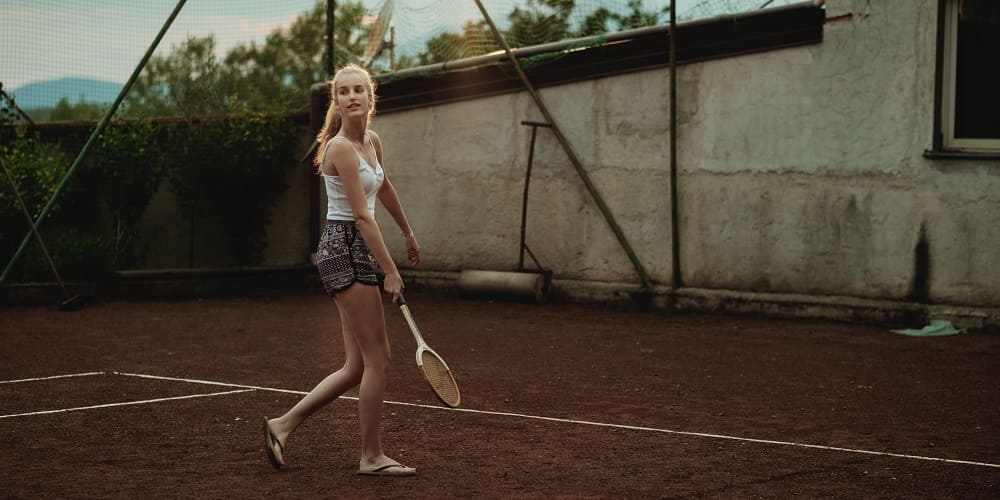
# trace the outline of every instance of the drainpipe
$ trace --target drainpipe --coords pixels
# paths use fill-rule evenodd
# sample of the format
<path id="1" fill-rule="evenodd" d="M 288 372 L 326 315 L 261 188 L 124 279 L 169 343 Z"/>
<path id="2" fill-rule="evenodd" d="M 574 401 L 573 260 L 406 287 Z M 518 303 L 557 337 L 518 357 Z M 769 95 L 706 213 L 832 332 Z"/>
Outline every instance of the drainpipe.
<path id="1" fill-rule="evenodd" d="M 680 262 L 680 243 L 678 205 L 677 172 L 677 110 L 676 87 L 676 0 L 671 0 L 670 5 L 669 58 L 670 56 L 670 182 L 672 258 L 672 285 L 675 290 L 683 286 Z"/>

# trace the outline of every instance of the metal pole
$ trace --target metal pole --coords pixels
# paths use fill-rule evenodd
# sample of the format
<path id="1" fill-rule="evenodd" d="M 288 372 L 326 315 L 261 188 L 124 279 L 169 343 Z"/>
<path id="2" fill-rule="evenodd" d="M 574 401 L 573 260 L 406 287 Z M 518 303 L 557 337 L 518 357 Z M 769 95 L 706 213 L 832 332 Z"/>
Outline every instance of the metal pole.
<path id="1" fill-rule="evenodd" d="M 15 180 L 7 167 L 5 162 L 0 157 L 0 164 L 9 183 L 17 201 L 21 208 L 30 227 L 32 233 L 33 233 L 49 264 L 54 276 L 59 284 L 65 295 L 66 291 L 65 285 L 49 253 L 42 237 L 34 223 L 33 219 L 27 206 L 20 194 Z"/>
<path id="2" fill-rule="evenodd" d="M 569 143 L 563 134 L 536 90 L 527 77 L 518 61 L 486 10 L 480 0 L 475 1 L 498 42 L 503 48 L 519 77 L 555 134 L 557 139 L 565 150 L 575 170 L 594 199 L 599 209 L 628 256 L 647 291 L 652 291 L 652 282 L 638 258 L 635 254 L 614 217 L 590 179 Z"/>
<path id="3" fill-rule="evenodd" d="M 526 245 L 526 230 L 527 210 L 530 180 L 533 160 L 534 149 L 537 133 L 538 126 L 549 127 L 549 124 L 530 121 L 521 121 L 522 125 L 528 125 L 532 127 L 531 135 L 524 187 L 522 203 L 519 255 L 518 270 L 523 272 L 524 253 Z"/>
<path id="4" fill-rule="evenodd" d="M 23 118 L 31 125 L 34 125 L 35 123 L 27 113 L 17 105 L 13 98 L 3 91 L 2 87 L 4 86 L 0 82 L 0 98 L 6 100 L 11 107 Z"/>
<path id="5" fill-rule="evenodd" d="M 126 84 L 122 88 L 113 104 L 104 116 L 79 153 L 34 224 L 38 229 L 54 205 L 55 201 L 65 188 L 69 180 L 96 139 L 103 131 L 138 77 L 141 71 L 145 66 L 168 29 L 177 16 L 187 0 L 179 0 L 176 6 L 147 50 L 144 56 L 133 72 Z M 24 252 L 32 236 L 33 232 L 29 231 L 8 264 L 0 278 L 0 285 L 5 281 L 9 273 Z"/>
<path id="6" fill-rule="evenodd" d="M 332 78 L 335 71 L 335 56 L 334 51 L 335 45 L 334 41 L 335 13 L 335 0 L 327 0 L 327 14 L 326 32 L 327 54 L 327 77 Z"/>
<path id="7" fill-rule="evenodd" d="M 680 261 L 680 246 L 677 177 L 677 111 L 676 76 L 676 0 L 670 0 L 670 27 L 669 36 L 670 70 L 670 180 L 672 259 L 672 285 L 675 289 L 683 286 Z"/>
<path id="8" fill-rule="evenodd" d="M 394 52 L 395 44 L 395 27 L 390 25 L 390 40 L 388 48 L 389 50 L 389 68 L 390 72 L 395 71 L 395 50 Z"/>

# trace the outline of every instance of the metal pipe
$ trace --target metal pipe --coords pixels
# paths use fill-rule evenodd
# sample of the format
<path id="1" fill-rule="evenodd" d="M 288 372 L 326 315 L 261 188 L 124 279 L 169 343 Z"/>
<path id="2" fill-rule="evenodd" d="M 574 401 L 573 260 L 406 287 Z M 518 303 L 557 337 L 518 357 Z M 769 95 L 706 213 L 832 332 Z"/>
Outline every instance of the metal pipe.
<path id="1" fill-rule="evenodd" d="M 538 126 L 551 127 L 546 123 L 527 121 L 522 121 L 521 124 L 531 126 L 532 128 L 526 172 L 522 201 L 519 254 L 518 270 L 523 271 L 524 253 L 526 246 L 526 230 L 527 208 L 531 173 L 533 160 L 534 149 L 537 133 Z"/>
<path id="2" fill-rule="evenodd" d="M 103 131 L 138 77 L 141 71 L 145 66 L 168 29 L 177 16 L 187 0 L 179 0 L 174 9 L 149 47 L 141 60 L 111 106 L 105 114 L 95 130 L 88 139 L 37 219 L 34 223 L 35 227 L 41 227 L 42 223 L 54 205 L 55 201 L 67 185 L 69 180 L 96 139 Z M 0 278 L 0 285 L 4 282 L 11 270 L 23 253 L 33 234 L 29 231 L 19 247 L 9 262 Z"/>
<path id="3" fill-rule="evenodd" d="M 326 61 L 327 77 L 331 79 L 334 74 L 335 64 L 335 56 L 334 52 L 335 46 L 334 42 L 335 14 L 335 0 L 327 0 L 327 9 L 326 36 L 327 54 Z"/>
<path id="4" fill-rule="evenodd" d="M 647 291 L 652 291 L 652 282 L 638 258 L 635 254 L 610 210 L 605 203 L 583 167 L 581 163 L 542 99 L 527 77 L 503 36 L 499 31 L 480 0 L 476 0 L 477 5 L 491 29 L 494 35 L 503 48 L 522 82 L 525 86 L 548 123 L 568 156 L 574 168 L 588 191 L 594 199 L 599 209 L 628 256 Z"/>
<path id="5" fill-rule="evenodd" d="M 670 75 L 670 195 L 671 202 L 672 285 L 675 289 L 683 286 L 680 261 L 680 246 L 677 177 L 677 115 L 676 70 L 676 0 L 670 0 L 670 11 L 671 15 L 669 41 Z"/>

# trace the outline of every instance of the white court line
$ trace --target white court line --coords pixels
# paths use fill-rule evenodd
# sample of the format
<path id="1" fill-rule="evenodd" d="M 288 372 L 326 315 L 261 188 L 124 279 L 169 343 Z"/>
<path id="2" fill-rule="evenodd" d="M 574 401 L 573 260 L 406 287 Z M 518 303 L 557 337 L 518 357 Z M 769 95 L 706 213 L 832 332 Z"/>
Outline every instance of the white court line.
<path id="1" fill-rule="evenodd" d="M 896 453 L 782 441 L 751 438 L 718 434 L 704 433 L 589 421 L 558 418 L 515 413 L 455 408 L 404 402 L 383 401 L 387 404 L 469 413 L 519 418 L 630 430 L 719 439 L 821 450 L 899 458 L 996 468 L 1000 468 L 1000 464 Z M 243 388 L 250 390 L 258 390 L 303 395 L 308 392 L 256 386 L 190 379 L 118 372 L 111 372 L 118 375 L 152 379 L 165 380 Z M 340 398 L 357 400 L 357 397 L 345 397 Z"/>
<path id="2" fill-rule="evenodd" d="M 199 398 L 241 393 L 254 391 L 251 389 L 236 390 L 205 394 L 199 394 L 137 401 L 118 403 L 113 403 L 89 406 L 61 409 L 32 412 L 16 414 L 0 415 L 0 419 L 58 413 L 113 407 L 144 404 L 168 401 Z"/>
<path id="3" fill-rule="evenodd" d="M 201 384 L 222 386 L 227 387 L 236 387 L 254 390 L 259 390 L 300 395 L 306 395 L 308 392 L 267 387 L 227 383 L 203 380 L 141 374 L 122 372 L 111 372 L 112 374 L 117 375 L 158 380 L 176 381 Z M 340 399 L 346 399 L 357 400 L 357 397 L 341 396 Z M 386 401 L 386 403 L 393 404 L 410 404 L 408 403 L 399 403 Z"/>
<path id="4" fill-rule="evenodd" d="M 0 384 L 7 384 L 38 381 L 66 378 L 100 375 L 104 375 L 106 372 L 85 372 L 87 373 L 82 373 L 52 376 L 22 379 L 14 380 L 0 381 Z"/>

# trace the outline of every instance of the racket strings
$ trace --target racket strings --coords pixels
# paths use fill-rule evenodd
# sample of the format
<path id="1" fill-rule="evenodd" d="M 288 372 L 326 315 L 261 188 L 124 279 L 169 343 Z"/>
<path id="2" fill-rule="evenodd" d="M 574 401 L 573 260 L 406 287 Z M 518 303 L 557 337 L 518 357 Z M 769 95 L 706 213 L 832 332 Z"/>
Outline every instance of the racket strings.
<path id="1" fill-rule="evenodd" d="M 432 352 L 424 351 L 421 355 L 422 365 L 421 369 L 428 382 L 441 399 L 451 406 L 458 406 L 460 399 L 460 394 L 456 381 L 442 360 Z"/>

